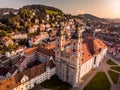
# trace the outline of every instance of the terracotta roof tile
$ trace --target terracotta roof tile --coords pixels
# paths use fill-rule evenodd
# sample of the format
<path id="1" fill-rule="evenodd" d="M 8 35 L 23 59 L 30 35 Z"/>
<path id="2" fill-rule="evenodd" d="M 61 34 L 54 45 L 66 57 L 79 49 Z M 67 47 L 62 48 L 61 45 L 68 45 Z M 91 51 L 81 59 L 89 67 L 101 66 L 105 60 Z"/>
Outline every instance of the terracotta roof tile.
<path id="1" fill-rule="evenodd" d="M 39 52 L 46 55 L 51 56 L 54 58 L 55 58 L 55 53 L 53 49 L 48 49 L 41 47 L 39 47 L 38 49 L 38 53 Z"/>
<path id="2" fill-rule="evenodd" d="M 34 48 L 29 48 L 24 50 L 24 53 L 27 54 L 28 54 L 37 50 L 38 47 L 32 47 Z"/>
<path id="3" fill-rule="evenodd" d="M 89 60 L 93 57 L 89 51 L 87 47 L 87 44 L 84 43 L 82 46 L 82 60 L 81 64 L 82 64 Z"/>
<path id="4" fill-rule="evenodd" d="M 86 42 L 89 52 L 93 55 L 95 55 L 100 53 L 100 49 L 102 49 L 102 50 L 108 47 L 102 42 L 103 41 L 99 39 L 95 39 L 91 36 L 88 36 L 86 40 L 85 38 L 85 44 Z"/>

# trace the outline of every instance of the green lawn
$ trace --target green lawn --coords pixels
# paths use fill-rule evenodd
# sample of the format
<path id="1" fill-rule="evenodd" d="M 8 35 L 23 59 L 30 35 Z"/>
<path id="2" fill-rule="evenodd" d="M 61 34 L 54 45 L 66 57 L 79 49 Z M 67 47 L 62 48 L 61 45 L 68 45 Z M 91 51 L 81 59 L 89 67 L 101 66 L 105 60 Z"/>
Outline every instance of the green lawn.
<path id="1" fill-rule="evenodd" d="M 120 72 L 120 66 L 114 66 L 116 67 L 111 67 L 111 69 L 115 70 Z"/>
<path id="2" fill-rule="evenodd" d="M 50 10 L 46 10 L 46 13 L 49 14 L 53 14 L 57 15 L 59 12 L 54 11 Z"/>
<path id="3" fill-rule="evenodd" d="M 110 88 L 111 86 L 109 81 L 105 73 L 103 72 L 98 72 L 93 78 L 86 86 L 84 89 L 85 90 L 110 90 Z"/>
<path id="4" fill-rule="evenodd" d="M 109 61 L 108 59 L 107 64 L 112 65 L 117 65 L 117 64 L 110 60 Z"/>
<path id="5" fill-rule="evenodd" d="M 112 80 L 115 84 L 117 84 L 119 76 L 119 73 L 117 73 L 113 71 L 109 70 L 108 73 L 110 76 Z"/>
<path id="6" fill-rule="evenodd" d="M 53 78 L 52 76 L 50 80 L 47 80 L 40 84 L 43 88 L 47 88 L 51 90 L 69 90 L 73 87 L 69 84 L 70 83 L 64 82 L 57 77 L 58 76 L 53 76 Z"/>

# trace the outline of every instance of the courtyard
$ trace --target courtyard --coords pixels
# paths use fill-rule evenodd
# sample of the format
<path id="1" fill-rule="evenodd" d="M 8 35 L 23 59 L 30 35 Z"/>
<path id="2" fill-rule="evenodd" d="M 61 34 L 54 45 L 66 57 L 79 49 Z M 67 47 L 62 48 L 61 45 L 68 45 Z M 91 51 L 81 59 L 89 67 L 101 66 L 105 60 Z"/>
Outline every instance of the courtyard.
<path id="1" fill-rule="evenodd" d="M 68 84 L 70 83 L 64 82 L 61 80 L 55 75 L 50 78 L 50 79 L 43 82 L 39 85 L 38 85 L 31 90 L 70 90 L 72 87 L 72 85 Z"/>
<path id="2" fill-rule="evenodd" d="M 103 63 L 99 66 L 99 68 L 91 70 L 88 74 L 83 77 L 81 82 L 79 86 L 80 87 L 72 87 L 69 83 L 65 82 L 64 82 L 61 80 L 56 76 L 51 77 L 51 79 L 45 81 L 39 85 L 38 85 L 31 90 L 119 90 L 120 88 L 120 66 L 119 66 L 114 62 L 112 60 L 106 59 L 104 61 L 103 59 Z"/>
<path id="3" fill-rule="evenodd" d="M 111 60 L 107 59 L 105 60 L 104 60 L 100 67 L 98 69 L 94 70 L 93 69 L 93 73 L 94 75 L 91 74 L 91 77 L 89 74 L 89 76 L 86 81 L 83 77 L 84 80 L 82 84 L 81 84 L 79 89 L 77 90 L 120 90 L 120 67 L 114 62 Z"/>

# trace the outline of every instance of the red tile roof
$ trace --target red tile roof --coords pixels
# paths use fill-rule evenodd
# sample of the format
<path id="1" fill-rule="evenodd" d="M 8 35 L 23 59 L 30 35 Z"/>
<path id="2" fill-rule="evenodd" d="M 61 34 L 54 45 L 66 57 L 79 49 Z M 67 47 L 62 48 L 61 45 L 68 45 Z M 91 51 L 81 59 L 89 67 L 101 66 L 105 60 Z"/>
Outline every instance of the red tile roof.
<path id="1" fill-rule="evenodd" d="M 53 56 L 51 57 L 55 58 L 55 53 L 53 49 L 48 49 L 41 47 L 40 47 L 36 50 L 39 52 L 48 56 Z"/>
<path id="2" fill-rule="evenodd" d="M 88 36 L 86 40 L 85 38 L 85 44 L 86 42 L 89 52 L 93 55 L 95 55 L 100 53 L 100 49 L 103 50 L 108 47 L 102 42 L 103 41 L 99 39 L 95 39 L 91 36 Z"/>
<path id="3" fill-rule="evenodd" d="M 89 51 L 87 47 L 87 44 L 84 43 L 82 46 L 82 60 L 81 64 L 82 64 L 89 60 L 93 57 Z"/>
<path id="4" fill-rule="evenodd" d="M 24 50 L 24 53 L 27 54 L 28 54 L 37 50 L 38 47 L 32 47 L 34 48 L 29 48 Z"/>

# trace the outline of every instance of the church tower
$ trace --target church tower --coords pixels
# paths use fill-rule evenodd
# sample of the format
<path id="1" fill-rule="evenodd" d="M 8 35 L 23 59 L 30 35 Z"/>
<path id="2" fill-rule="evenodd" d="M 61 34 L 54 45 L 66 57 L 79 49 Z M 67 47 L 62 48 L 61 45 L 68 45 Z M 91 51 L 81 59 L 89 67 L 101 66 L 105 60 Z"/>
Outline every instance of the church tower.
<path id="1" fill-rule="evenodd" d="M 56 67 L 56 73 L 60 78 L 61 72 L 61 59 L 62 55 L 61 57 L 61 52 L 64 51 L 65 47 L 64 48 L 65 42 L 65 35 L 64 28 L 60 26 L 59 29 L 56 34 L 56 42 L 55 53 Z"/>
<path id="2" fill-rule="evenodd" d="M 72 76 L 72 81 L 73 79 L 72 84 L 76 86 L 77 86 L 77 85 L 80 81 L 80 64 L 82 60 L 82 32 L 80 27 L 78 26 L 80 25 L 76 25 L 76 30 L 74 34 L 72 35 L 71 48 L 71 58 L 70 56 L 71 65 L 75 68 L 71 70 L 73 71 L 71 72 L 75 72 L 70 74 L 74 74 L 74 76 Z"/>
<path id="3" fill-rule="evenodd" d="M 64 28 L 60 26 L 59 29 L 56 34 L 56 48 L 60 50 L 61 51 L 65 50 L 64 49 L 65 41 L 65 33 Z"/>

